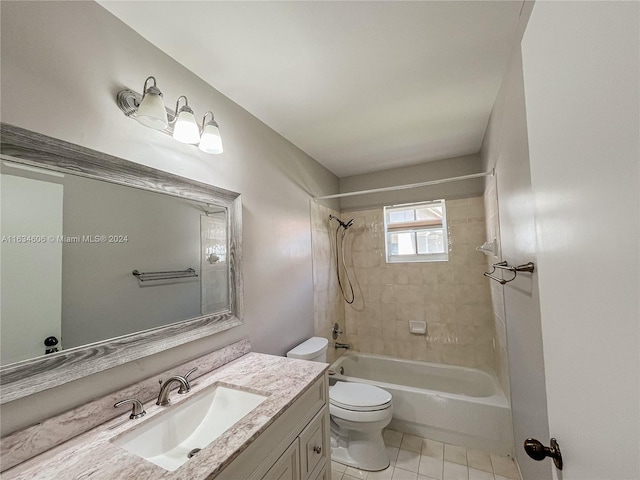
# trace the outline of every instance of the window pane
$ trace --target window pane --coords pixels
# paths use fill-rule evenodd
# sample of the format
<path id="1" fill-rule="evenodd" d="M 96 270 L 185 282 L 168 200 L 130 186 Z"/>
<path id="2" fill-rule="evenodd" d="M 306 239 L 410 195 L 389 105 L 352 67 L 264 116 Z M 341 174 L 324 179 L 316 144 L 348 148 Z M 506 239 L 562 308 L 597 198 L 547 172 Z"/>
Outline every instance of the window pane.
<path id="1" fill-rule="evenodd" d="M 398 255 L 398 234 L 390 234 L 388 237 L 388 254 L 392 256 L 394 256 Z"/>
<path id="2" fill-rule="evenodd" d="M 403 233 L 396 233 L 390 234 L 391 244 L 391 255 L 416 255 L 415 242 L 415 232 L 405 232 Z"/>
<path id="3" fill-rule="evenodd" d="M 444 233 L 442 229 L 436 229 L 438 230 L 417 231 L 418 254 L 437 253 L 445 253 L 444 242 Z"/>
<path id="4" fill-rule="evenodd" d="M 433 206 L 418 208 L 416 210 L 416 220 L 435 220 L 442 221 L 442 205 Z"/>
<path id="5" fill-rule="evenodd" d="M 415 213 L 414 209 L 406 209 L 404 210 L 397 210 L 389 212 L 389 223 L 398 223 L 402 222 L 413 221 Z"/>

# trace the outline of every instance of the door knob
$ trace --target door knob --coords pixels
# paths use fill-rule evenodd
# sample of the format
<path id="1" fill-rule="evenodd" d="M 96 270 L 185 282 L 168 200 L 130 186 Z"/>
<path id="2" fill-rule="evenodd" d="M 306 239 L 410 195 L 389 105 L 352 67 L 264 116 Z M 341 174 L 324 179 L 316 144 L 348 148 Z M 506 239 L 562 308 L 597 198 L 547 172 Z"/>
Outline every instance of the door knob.
<path id="1" fill-rule="evenodd" d="M 524 443 L 524 448 L 527 454 L 534 460 L 540 461 L 547 457 L 551 457 L 557 469 L 562 471 L 563 467 L 563 461 L 559 445 L 554 437 L 550 439 L 550 447 L 545 447 L 542 443 L 537 440 L 532 438 L 527 438 Z"/>

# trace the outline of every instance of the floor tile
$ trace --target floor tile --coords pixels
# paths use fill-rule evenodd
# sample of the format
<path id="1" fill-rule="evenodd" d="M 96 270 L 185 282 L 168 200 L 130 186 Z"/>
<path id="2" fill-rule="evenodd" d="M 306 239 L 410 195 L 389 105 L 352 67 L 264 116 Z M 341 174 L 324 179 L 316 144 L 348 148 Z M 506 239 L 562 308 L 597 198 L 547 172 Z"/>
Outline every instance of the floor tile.
<path id="1" fill-rule="evenodd" d="M 400 447 L 403 435 L 401 432 L 390 430 L 384 430 L 383 437 L 385 445 L 395 447 Z"/>
<path id="2" fill-rule="evenodd" d="M 505 456 L 501 456 L 494 454 L 489 455 L 491 458 L 493 469 L 495 475 L 500 475 L 506 477 L 510 479 L 518 480 L 520 478 L 518 470 L 512 458 Z"/>
<path id="3" fill-rule="evenodd" d="M 494 476 L 493 473 L 473 468 L 468 468 L 468 470 L 469 480 L 494 480 Z"/>
<path id="4" fill-rule="evenodd" d="M 342 478 L 341 480 L 359 480 L 358 477 L 354 477 L 345 474 Z"/>
<path id="5" fill-rule="evenodd" d="M 406 450 L 420 454 L 422 450 L 422 446 L 423 440 L 422 438 L 414 435 L 404 434 L 402 438 L 401 444 L 400 446 L 401 450 Z"/>
<path id="6" fill-rule="evenodd" d="M 444 450 L 444 443 L 428 439 L 423 439 L 422 450 L 422 455 L 424 455 L 442 459 Z"/>
<path id="7" fill-rule="evenodd" d="M 399 448 L 395 447 L 387 446 L 385 450 L 390 460 L 390 465 L 391 467 L 395 466 L 396 461 L 399 453 Z"/>
<path id="8" fill-rule="evenodd" d="M 449 462 L 458 464 L 466 466 L 467 464 L 466 449 L 467 448 L 449 444 L 444 444 L 444 460 Z"/>
<path id="9" fill-rule="evenodd" d="M 339 472 L 334 470 L 331 471 L 331 476 L 332 480 L 341 480 L 343 476 L 343 472 Z"/>
<path id="10" fill-rule="evenodd" d="M 418 474 L 418 480 L 438 480 L 433 478 L 432 477 L 428 477 L 423 475 Z M 335 480 L 334 478 L 333 480 Z"/>
<path id="11" fill-rule="evenodd" d="M 443 471 L 443 480 L 468 480 L 468 469 L 465 465 L 461 465 L 456 463 L 445 461 Z"/>
<path id="12" fill-rule="evenodd" d="M 399 468 L 395 468 L 393 473 L 392 480 L 417 480 L 417 473 L 404 470 Z"/>
<path id="13" fill-rule="evenodd" d="M 395 467 L 391 466 L 386 469 L 381 471 L 375 472 L 370 472 L 368 476 L 367 480 L 391 480 L 393 474 L 394 468 Z"/>
<path id="14" fill-rule="evenodd" d="M 468 467 L 484 471 L 493 473 L 493 469 L 491 461 L 490 453 L 472 449 L 467 449 L 467 463 Z"/>
<path id="15" fill-rule="evenodd" d="M 418 472 L 422 475 L 439 480 L 442 480 L 443 474 L 443 460 L 440 458 L 431 457 L 431 456 L 422 455 L 420 459 L 420 463 Z"/>
<path id="16" fill-rule="evenodd" d="M 495 475 L 495 480 L 514 480 L 500 475 Z"/>
<path id="17" fill-rule="evenodd" d="M 405 450 L 400 449 L 396 462 L 395 466 L 401 469 L 417 473 L 419 465 L 420 459 L 420 454 Z"/>
<path id="18" fill-rule="evenodd" d="M 349 476 L 353 477 L 360 480 L 366 480 L 369 472 L 352 467 L 347 467 L 344 473 Z"/>
<path id="19" fill-rule="evenodd" d="M 331 461 L 331 467 L 332 471 L 336 471 L 342 473 L 346 470 L 347 466 L 343 464 L 333 461 Z"/>

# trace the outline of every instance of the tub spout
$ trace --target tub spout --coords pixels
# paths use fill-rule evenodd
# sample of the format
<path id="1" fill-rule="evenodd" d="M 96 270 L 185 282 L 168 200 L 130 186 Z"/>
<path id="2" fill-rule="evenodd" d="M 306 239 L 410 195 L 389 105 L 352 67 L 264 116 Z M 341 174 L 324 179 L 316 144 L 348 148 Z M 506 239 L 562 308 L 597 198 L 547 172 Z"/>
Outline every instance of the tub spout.
<path id="1" fill-rule="evenodd" d="M 351 348 L 350 344 L 346 343 L 334 342 L 336 343 L 334 345 L 336 349 L 342 348 L 345 349 L 349 349 Z"/>

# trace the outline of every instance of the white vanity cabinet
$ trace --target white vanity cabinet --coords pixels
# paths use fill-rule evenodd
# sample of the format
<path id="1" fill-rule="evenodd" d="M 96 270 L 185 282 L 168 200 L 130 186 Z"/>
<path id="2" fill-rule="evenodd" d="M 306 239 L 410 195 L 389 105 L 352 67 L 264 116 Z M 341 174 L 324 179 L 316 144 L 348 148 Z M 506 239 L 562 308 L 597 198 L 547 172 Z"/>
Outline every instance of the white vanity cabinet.
<path id="1" fill-rule="evenodd" d="M 262 478 L 262 480 L 293 480 L 300 479 L 300 466 L 299 443 L 297 438 L 282 455 Z"/>
<path id="2" fill-rule="evenodd" d="M 329 442 L 329 415 L 328 408 L 324 407 L 316 416 L 305 428 L 299 437 L 300 449 L 300 476 L 301 480 L 315 480 L 317 474 L 322 468 L 329 458 L 328 451 L 330 447 Z"/>
<path id="3" fill-rule="evenodd" d="M 277 419 L 246 449 L 226 468 L 215 479 L 226 480 L 331 480 L 328 393 L 328 382 L 326 374 L 319 379 Z"/>

